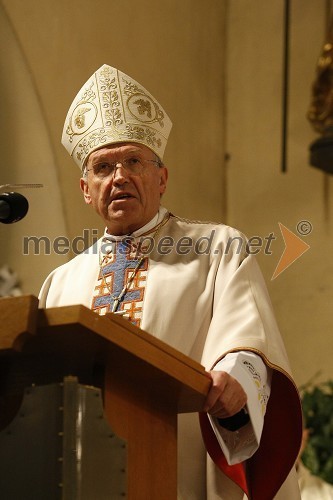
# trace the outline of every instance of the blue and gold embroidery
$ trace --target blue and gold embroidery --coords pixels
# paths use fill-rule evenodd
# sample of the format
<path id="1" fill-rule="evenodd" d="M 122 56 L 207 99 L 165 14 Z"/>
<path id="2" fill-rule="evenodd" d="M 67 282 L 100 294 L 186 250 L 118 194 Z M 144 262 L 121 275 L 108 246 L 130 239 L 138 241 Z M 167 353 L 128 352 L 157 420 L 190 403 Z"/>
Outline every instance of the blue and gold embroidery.
<path id="1" fill-rule="evenodd" d="M 125 312 L 125 316 L 134 324 L 139 327 L 141 322 L 143 302 L 148 270 L 148 257 L 144 257 L 138 256 L 136 246 L 129 244 L 128 240 L 125 242 L 121 241 L 114 243 L 114 251 L 104 256 L 101 265 L 97 283 L 95 289 L 92 304 L 92 309 L 99 314 L 102 315 L 115 310 Z"/>

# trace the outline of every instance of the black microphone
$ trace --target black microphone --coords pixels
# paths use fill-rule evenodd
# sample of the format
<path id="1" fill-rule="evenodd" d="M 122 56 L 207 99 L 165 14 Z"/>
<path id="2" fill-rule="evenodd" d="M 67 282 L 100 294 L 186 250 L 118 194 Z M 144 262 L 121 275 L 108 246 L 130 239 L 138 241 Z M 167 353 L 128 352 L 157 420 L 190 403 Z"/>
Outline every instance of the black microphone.
<path id="1" fill-rule="evenodd" d="M 0 222 L 7 224 L 14 223 L 22 219 L 28 212 L 29 204 L 26 198 L 22 195 L 18 193 L 14 192 L 0 194 Z"/>

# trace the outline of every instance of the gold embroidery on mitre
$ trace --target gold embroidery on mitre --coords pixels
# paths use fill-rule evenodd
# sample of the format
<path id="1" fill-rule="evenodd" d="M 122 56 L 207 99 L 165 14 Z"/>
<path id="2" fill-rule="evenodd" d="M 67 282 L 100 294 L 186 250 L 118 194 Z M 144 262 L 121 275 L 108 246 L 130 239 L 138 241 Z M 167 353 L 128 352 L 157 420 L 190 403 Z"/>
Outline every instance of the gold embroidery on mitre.
<path id="1" fill-rule="evenodd" d="M 80 129 L 84 128 L 85 126 L 85 118 L 84 114 L 91 110 L 88 108 L 83 107 L 78 110 L 75 117 L 74 118 L 74 122 L 76 126 Z"/>
<path id="2" fill-rule="evenodd" d="M 136 142 L 146 145 L 162 158 L 172 124 L 170 120 L 160 106 L 148 92 L 130 77 L 107 65 L 103 65 L 92 76 L 84 86 L 74 100 L 68 113 L 62 139 L 63 144 L 69 153 L 81 168 L 91 152 L 105 145 L 121 142 Z"/>
<path id="3" fill-rule="evenodd" d="M 102 110 L 104 118 L 104 123 L 106 127 L 112 127 L 116 129 L 118 125 L 119 126 L 123 124 L 122 110 L 120 102 L 118 86 L 117 82 L 116 77 L 111 78 L 112 74 L 109 67 L 104 67 L 100 73 L 99 78 L 99 82 L 101 95 L 102 105 Z"/>
<path id="4" fill-rule="evenodd" d="M 147 113 L 147 115 L 150 119 L 152 115 L 151 110 L 151 105 L 149 101 L 147 100 L 139 99 L 133 102 L 138 105 L 138 108 L 137 108 L 140 115 L 142 115 L 145 113 Z"/>
<path id="5" fill-rule="evenodd" d="M 81 135 L 85 133 L 93 124 L 97 116 L 97 109 L 92 101 L 95 99 L 96 95 L 92 90 L 92 83 L 85 91 L 76 105 L 73 111 L 70 116 L 68 125 L 65 133 L 69 136 L 69 142 L 72 143 L 75 135 Z"/>
<path id="6" fill-rule="evenodd" d="M 152 123 L 157 122 L 163 129 L 164 125 L 163 120 L 164 116 L 163 112 L 155 101 L 149 97 L 145 91 L 141 88 L 134 84 L 128 81 L 124 77 L 123 81 L 125 82 L 124 92 L 128 97 L 126 104 L 127 108 L 133 117 L 140 121 L 147 123 Z M 154 110 L 154 117 L 152 114 L 152 107 Z"/>

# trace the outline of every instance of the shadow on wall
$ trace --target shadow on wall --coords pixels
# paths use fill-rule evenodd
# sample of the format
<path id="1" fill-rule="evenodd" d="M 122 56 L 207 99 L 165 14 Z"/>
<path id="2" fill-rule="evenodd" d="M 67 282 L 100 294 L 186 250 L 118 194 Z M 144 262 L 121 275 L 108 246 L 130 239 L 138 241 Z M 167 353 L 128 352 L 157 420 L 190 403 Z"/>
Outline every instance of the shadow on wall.
<path id="1" fill-rule="evenodd" d="M 13 183 L 42 183 L 44 188 L 37 190 L 25 190 L 24 195 L 28 198 L 30 207 L 28 214 L 24 219 L 13 225 L 0 225 L 0 265 L 6 263 L 17 272 L 21 280 L 23 292 L 37 294 L 45 277 L 52 269 L 68 260 L 69 256 L 63 255 L 29 255 L 23 256 L 22 251 L 24 236 L 42 235 L 52 239 L 60 235 L 66 236 L 65 218 L 63 213 L 55 160 L 43 114 L 34 82 L 23 52 L 20 46 L 4 9 L 0 4 L 0 45 L 6 49 L 1 51 L 0 62 L 1 77 L 0 82 L 0 90 L 2 98 L 2 111 L 0 119 L 0 131 L 2 139 L 2 160 L 0 184 Z"/>

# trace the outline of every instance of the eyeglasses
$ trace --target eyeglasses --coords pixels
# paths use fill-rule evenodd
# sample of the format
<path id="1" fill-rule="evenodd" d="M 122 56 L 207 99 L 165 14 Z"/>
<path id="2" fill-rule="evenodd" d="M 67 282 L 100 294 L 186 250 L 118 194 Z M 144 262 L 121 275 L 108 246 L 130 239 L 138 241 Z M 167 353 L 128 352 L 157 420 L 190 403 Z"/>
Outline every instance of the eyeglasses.
<path id="1" fill-rule="evenodd" d="M 94 164 L 93 167 L 85 170 L 86 172 L 91 171 L 99 178 L 103 179 L 110 176 L 113 177 L 115 174 L 117 169 L 121 165 L 127 173 L 131 175 L 138 176 L 142 174 L 145 168 L 143 162 L 147 162 L 154 163 L 158 166 L 161 166 L 161 162 L 157 160 L 147 159 L 143 159 L 135 157 L 131 157 L 122 161 L 118 161 L 111 163 L 106 161 Z"/>

